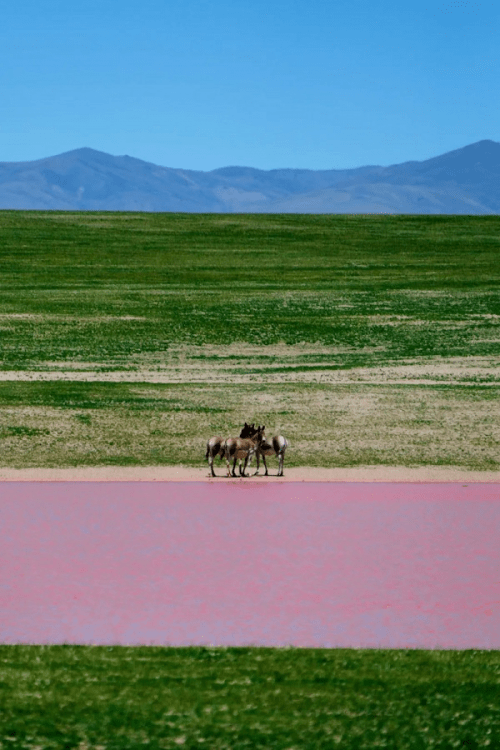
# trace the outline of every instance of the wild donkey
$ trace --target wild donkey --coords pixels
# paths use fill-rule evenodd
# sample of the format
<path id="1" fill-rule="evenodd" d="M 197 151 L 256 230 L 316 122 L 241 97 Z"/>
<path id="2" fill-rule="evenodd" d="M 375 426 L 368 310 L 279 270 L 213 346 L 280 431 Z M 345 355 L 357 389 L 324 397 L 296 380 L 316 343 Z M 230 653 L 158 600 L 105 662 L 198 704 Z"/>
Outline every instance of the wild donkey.
<path id="1" fill-rule="evenodd" d="M 253 433 L 249 438 L 228 438 L 223 445 L 223 449 L 226 460 L 228 476 L 236 477 L 235 469 L 237 460 L 240 460 L 240 475 L 244 477 L 247 466 L 252 457 L 256 454 L 263 439 L 264 428 L 255 429 L 254 425 L 247 425 L 245 421 L 245 427 Z M 232 474 L 230 468 L 230 459 L 233 459 Z M 242 470 L 241 462 L 244 458 L 244 465 Z"/>
<path id="2" fill-rule="evenodd" d="M 256 473 L 258 473 L 260 461 L 259 460 L 260 456 L 262 457 L 265 468 L 265 476 L 268 476 L 268 470 L 265 458 L 266 454 L 268 456 L 276 455 L 279 461 L 278 468 L 278 476 L 283 476 L 283 470 L 285 450 L 290 445 L 286 438 L 280 435 L 277 435 L 267 439 L 264 435 L 256 453 L 257 459 L 257 464 Z M 264 428 L 259 426 L 258 428 L 263 434 Z"/>
<path id="3" fill-rule="evenodd" d="M 209 469 L 212 477 L 216 477 L 213 466 L 213 462 L 215 457 L 220 454 L 220 458 L 222 459 L 224 454 L 221 449 L 224 442 L 223 438 L 219 436 L 212 436 L 207 442 L 205 460 L 208 460 L 209 465 Z"/>
<path id="4" fill-rule="evenodd" d="M 213 466 L 214 458 L 220 455 L 221 461 L 224 457 L 224 451 L 225 439 L 219 436 L 213 436 L 207 442 L 205 460 L 208 460 L 211 476 L 216 477 Z M 245 425 L 240 433 L 240 438 L 246 438 L 253 437 L 257 431 L 253 425 L 249 426 L 245 421 Z M 241 465 L 240 467 L 240 473 L 241 471 Z"/>

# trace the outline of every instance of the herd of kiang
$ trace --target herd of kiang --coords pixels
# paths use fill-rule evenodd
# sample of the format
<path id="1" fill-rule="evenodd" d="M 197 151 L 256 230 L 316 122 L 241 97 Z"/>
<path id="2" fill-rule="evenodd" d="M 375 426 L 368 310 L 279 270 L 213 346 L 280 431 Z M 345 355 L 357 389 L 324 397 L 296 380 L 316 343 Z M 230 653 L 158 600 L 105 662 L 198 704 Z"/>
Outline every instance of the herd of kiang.
<path id="1" fill-rule="evenodd" d="M 228 477 L 236 477 L 236 463 L 239 462 L 239 468 L 240 476 L 244 477 L 247 468 L 250 464 L 253 457 L 256 456 L 256 475 L 259 471 L 261 457 L 265 468 L 265 476 L 269 476 L 266 461 L 266 456 L 278 456 L 278 476 L 283 476 L 283 468 L 285 451 L 289 444 L 284 436 L 278 435 L 266 439 L 264 426 L 255 427 L 255 424 L 250 425 L 245 422 L 244 426 L 241 431 L 239 437 L 223 438 L 217 435 L 208 440 L 205 457 L 209 464 L 209 469 L 212 477 L 216 476 L 214 470 L 213 461 L 218 455 L 221 460 L 226 460 Z M 231 472 L 230 464 L 231 459 L 233 463 Z"/>

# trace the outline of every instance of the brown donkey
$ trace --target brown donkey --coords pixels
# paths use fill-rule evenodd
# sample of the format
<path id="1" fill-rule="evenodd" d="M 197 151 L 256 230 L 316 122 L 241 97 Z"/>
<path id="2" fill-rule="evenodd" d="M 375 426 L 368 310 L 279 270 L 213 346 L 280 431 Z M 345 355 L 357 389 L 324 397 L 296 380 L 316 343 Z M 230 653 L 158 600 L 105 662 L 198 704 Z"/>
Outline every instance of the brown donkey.
<path id="1" fill-rule="evenodd" d="M 236 477 L 235 469 L 236 465 L 236 461 L 240 461 L 240 475 L 244 477 L 247 466 L 252 457 L 256 454 L 259 446 L 262 441 L 264 428 L 255 429 L 254 425 L 247 425 L 245 422 L 245 427 L 253 432 L 252 436 L 245 438 L 228 438 L 225 442 L 223 448 L 227 466 L 227 475 Z M 232 473 L 230 469 L 230 459 L 233 459 Z M 241 462 L 244 458 L 244 465 L 242 470 Z"/>
<path id="2" fill-rule="evenodd" d="M 205 460 L 208 460 L 211 476 L 216 477 L 213 466 L 214 459 L 219 455 L 221 460 L 224 458 L 224 448 L 226 440 L 218 435 L 210 438 L 207 442 L 205 457 Z M 253 437 L 257 431 L 253 424 L 252 426 L 245 424 L 240 433 L 240 438 L 246 438 Z"/>

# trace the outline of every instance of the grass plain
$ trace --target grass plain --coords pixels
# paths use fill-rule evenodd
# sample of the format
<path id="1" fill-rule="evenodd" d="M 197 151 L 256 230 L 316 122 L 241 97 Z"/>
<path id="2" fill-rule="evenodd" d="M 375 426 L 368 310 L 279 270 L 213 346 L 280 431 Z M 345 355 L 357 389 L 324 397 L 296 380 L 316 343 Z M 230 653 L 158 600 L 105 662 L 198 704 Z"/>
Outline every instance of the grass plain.
<path id="1" fill-rule="evenodd" d="M 268 433 L 281 432 L 291 440 L 288 466 L 439 465 L 491 471 L 499 468 L 500 219 L 496 217 L 412 216 L 220 215 L 1 211 L 0 216 L 0 436 L 3 466 L 18 468 L 99 465 L 201 465 L 206 438 L 213 434 L 235 434 L 244 420 L 265 423 Z"/>
<path id="2" fill-rule="evenodd" d="M 497 747 L 500 743 L 500 707 L 498 701 L 500 674 L 499 651 L 449 651 L 324 649 L 103 647 L 65 646 L 0 646 L 0 688 L 2 695 L 0 727 L 3 748 L 62 748 L 116 750 L 142 747 L 229 750 L 237 748 L 338 748 L 406 750 Z"/>

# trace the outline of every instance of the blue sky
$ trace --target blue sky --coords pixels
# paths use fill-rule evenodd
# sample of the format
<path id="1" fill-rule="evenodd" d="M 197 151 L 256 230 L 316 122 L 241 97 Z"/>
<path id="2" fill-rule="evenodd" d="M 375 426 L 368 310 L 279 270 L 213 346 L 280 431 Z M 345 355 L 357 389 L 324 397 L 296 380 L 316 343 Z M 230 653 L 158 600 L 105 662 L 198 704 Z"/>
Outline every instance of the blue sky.
<path id="1" fill-rule="evenodd" d="M 500 56 L 497 52 L 500 11 L 499 3 L 428 0 L 187 0 L 172 2 L 164 0 L 76 0 L 18 0 L 3 9 L 0 36 L 0 161 L 27 161 L 86 146 L 117 155 L 125 154 L 166 166 L 206 170 L 229 165 L 244 165 L 267 169 L 285 167 L 328 169 L 426 159 L 483 139 L 500 140 Z"/>

